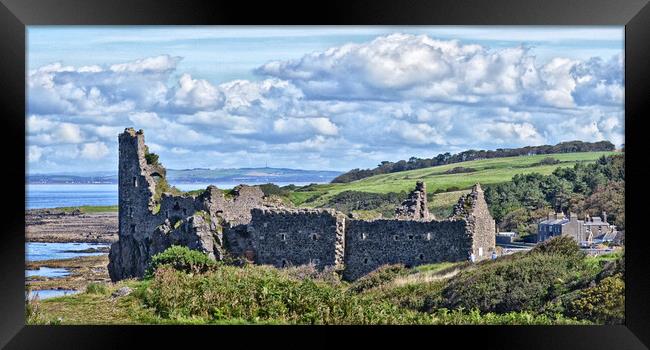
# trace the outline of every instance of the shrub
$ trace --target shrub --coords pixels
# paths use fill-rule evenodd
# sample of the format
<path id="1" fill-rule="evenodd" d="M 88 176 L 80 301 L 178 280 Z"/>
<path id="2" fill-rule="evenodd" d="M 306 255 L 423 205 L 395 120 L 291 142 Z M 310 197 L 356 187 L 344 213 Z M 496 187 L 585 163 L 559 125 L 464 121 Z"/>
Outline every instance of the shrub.
<path id="1" fill-rule="evenodd" d="M 89 294 L 107 294 L 108 292 L 106 285 L 101 283 L 89 283 L 86 287 L 86 293 Z"/>
<path id="2" fill-rule="evenodd" d="M 216 261 L 212 260 L 205 254 L 196 250 L 192 250 L 184 246 L 171 246 L 171 247 L 162 252 L 157 254 L 152 257 L 147 274 L 150 277 L 156 269 L 163 265 L 168 265 L 177 270 L 186 272 L 195 273 L 205 272 L 210 268 L 216 265 Z"/>
<path id="3" fill-rule="evenodd" d="M 585 255 L 580 249 L 577 243 L 573 238 L 569 236 L 562 235 L 560 236 L 553 237 L 535 246 L 535 247 L 529 252 L 533 254 L 537 253 L 548 254 L 557 254 L 562 255 L 566 257 L 578 259 L 582 259 Z"/>
<path id="4" fill-rule="evenodd" d="M 281 197 L 288 196 L 291 191 L 285 187 L 281 187 L 277 185 L 271 183 L 267 183 L 267 184 L 258 185 L 258 186 L 262 191 L 263 192 L 265 197 L 269 197 L 273 195 L 276 195 Z"/>
<path id="5" fill-rule="evenodd" d="M 147 164 L 156 166 L 159 165 L 159 157 L 157 154 L 153 153 L 150 152 L 148 146 L 145 145 L 145 159 L 147 163 Z"/>
<path id="6" fill-rule="evenodd" d="M 554 165 L 559 163 L 561 162 L 557 159 L 552 157 L 546 157 L 534 165 Z"/>
<path id="7" fill-rule="evenodd" d="M 372 272 L 360 278 L 352 283 L 349 288 L 350 292 L 359 293 L 374 288 L 375 288 L 392 281 L 398 277 L 408 274 L 409 270 L 402 265 L 383 265 Z"/>
<path id="8" fill-rule="evenodd" d="M 449 174 L 468 173 L 474 172 L 477 170 L 475 169 L 470 167 L 466 167 L 458 166 L 460 167 L 455 167 L 451 169 L 444 172 L 445 174 Z"/>
<path id="9" fill-rule="evenodd" d="M 445 285 L 444 281 L 433 281 L 435 282 L 414 283 L 399 285 L 387 284 L 374 289 L 367 294 L 378 301 L 387 301 L 401 308 L 408 309 L 420 312 L 427 312 L 436 308 L 443 303 L 444 300 L 441 293 Z"/>
<path id="10" fill-rule="evenodd" d="M 576 298 L 567 302 L 566 311 L 568 315 L 582 319 L 587 319 L 598 323 L 613 324 L 622 324 L 624 320 L 624 306 L 625 284 L 619 273 L 617 275 L 605 278 L 594 287 L 583 289 L 578 292 Z"/>
<path id="11" fill-rule="evenodd" d="M 367 297 L 347 294 L 345 288 L 309 278 L 299 280 L 291 277 L 282 270 L 267 266 L 248 266 L 243 268 L 226 266 L 201 274 L 190 275 L 164 266 L 155 271 L 154 277 L 146 291 L 144 298 L 146 305 L 152 307 L 157 314 L 164 318 L 178 319 L 196 317 L 211 321 L 238 319 L 251 323 L 267 322 L 309 324 L 395 324 L 430 323 L 431 317 L 425 314 L 419 314 L 409 310 L 403 310 L 385 301 L 378 301 Z"/>
<path id="12" fill-rule="evenodd" d="M 483 312 L 494 312 L 501 313 L 513 311 L 529 310 L 536 311 L 541 309 L 546 303 L 562 293 L 566 292 L 566 285 L 579 277 L 584 266 L 576 262 L 573 258 L 558 254 L 547 254 L 529 253 L 518 257 L 504 258 L 483 264 L 478 269 L 462 272 L 450 282 L 443 292 L 447 307 L 452 308 L 462 307 L 466 309 L 477 308 Z"/>

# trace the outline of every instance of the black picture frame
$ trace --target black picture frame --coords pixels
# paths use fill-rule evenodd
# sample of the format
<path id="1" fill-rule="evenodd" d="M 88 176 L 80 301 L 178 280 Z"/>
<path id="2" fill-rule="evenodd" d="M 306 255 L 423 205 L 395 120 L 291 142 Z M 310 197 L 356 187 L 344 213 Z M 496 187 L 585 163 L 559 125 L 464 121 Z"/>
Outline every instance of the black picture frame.
<path id="1" fill-rule="evenodd" d="M 0 0 L 0 70 L 3 166 L 2 172 L 4 176 L 3 227 L 0 244 L 0 345 L 10 349 L 43 348 L 129 348 L 154 339 L 165 342 L 173 338 L 190 341 L 203 340 L 215 346 L 229 338 L 248 348 L 251 343 L 290 345 L 293 334 L 307 335 L 314 345 L 343 344 L 343 335 L 366 342 L 402 341 L 403 345 L 420 343 L 429 346 L 444 346 L 443 339 L 464 347 L 530 349 L 642 349 L 650 346 L 650 288 L 647 258 L 648 232 L 643 232 L 648 193 L 645 144 L 647 109 L 650 97 L 650 7 L 647 0 L 500 0 L 376 1 L 272 2 L 230 1 L 94 0 Z M 624 326 L 525 326 L 339 327 L 225 327 L 137 326 L 26 326 L 24 308 L 24 256 L 25 104 L 26 25 L 136 25 L 140 24 L 214 25 L 252 24 L 279 25 L 283 24 L 380 25 L 625 25 L 625 132 L 627 177 L 626 196 L 627 236 L 626 245 L 626 319 Z"/>

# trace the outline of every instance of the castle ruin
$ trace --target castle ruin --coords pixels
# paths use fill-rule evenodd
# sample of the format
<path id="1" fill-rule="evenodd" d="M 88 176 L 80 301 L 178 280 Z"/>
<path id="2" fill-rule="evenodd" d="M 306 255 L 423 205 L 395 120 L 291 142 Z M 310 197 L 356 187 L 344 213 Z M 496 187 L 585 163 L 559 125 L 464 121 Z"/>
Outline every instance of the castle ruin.
<path id="1" fill-rule="evenodd" d="M 495 223 L 488 210 L 480 185 L 476 184 L 468 195 L 461 197 L 451 216 L 443 220 L 435 220 L 427 208 L 425 183 L 418 182 L 415 189 L 396 211 L 395 219 L 362 220 L 354 219 L 332 209 L 288 208 L 269 201 L 259 187 L 242 185 L 227 193 L 211 185 L 199 194 L 166 194 L 165 170 L 160 164 L 148 164 L 143 132 L 128 128 L 119 137 L 119 240 L 111 246 L 108 269 L 112 281 L 143 276 L 152 256 L 174 245 L 182 245 L 205 253 L 215 260 L 223 259 L 227 254 L 245 258 L 257 264 L 265 264 L 281 267 L 293 265 L 313 264 L 319 269 L 332 268 L 342 272 L 345 279 L 354 280 L 385 264 L 402 264 L 409 266 L 447 261 L 467 260 L 472 252 L 478 260 L 487 258 L 495 248 Z"/>

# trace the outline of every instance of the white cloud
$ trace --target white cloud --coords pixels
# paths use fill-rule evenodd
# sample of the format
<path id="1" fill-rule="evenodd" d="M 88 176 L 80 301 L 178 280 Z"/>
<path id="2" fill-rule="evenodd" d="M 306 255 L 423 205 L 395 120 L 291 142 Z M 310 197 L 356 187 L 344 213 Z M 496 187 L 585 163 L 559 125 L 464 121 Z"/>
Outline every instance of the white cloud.
<path id="1" fill-rule="evenodd" d="M 174 57 L 167 55 L 154 56 L 125 63 L 111 65 L 109 70 L 116 72 L 148 73 L 159 73 L 168 72 L 174 70 L 181 59 L 181 57 Z"/>
<path id="2" fill-rule="evenodd" d="M 94 160 L 100 159 L 106 156 L 109 152 L 108 147 L 102 142 L 95 142 L 91 143 L 87 143 L 82 146 L 80 153 L 81 157 L 84 158 Z"/>
<path id="3" fill-rule="evenodd" d="M 36 162 L 40 161 L 41 157 L 43 154 L 43 148 L 38 146 L 32 145 L 28 147 L 28 162 Z"/>
<path id="4" fill-rule="evenodd" d="M 81 143 L 84 139 L 81 133 L 80 127 L 77 125 L 69 123 L 61 123 L 58 127 L 54 133 L 55 142 L 64 143 Z"/>
<path id="5" fill-rule="evenodd" d="M 286 134 L 301 133 L 307 131 L 323 135 L 332 136 L 338 134 L 338 127 L 327 118 L 321 117 L 317 117 L 315 118 L 283 118 L 275 120 L 273 124 L 273 130 L 280 134 Z"/>
<path id="6" fill-rule="evenodd" d="M 174 95 L 172 102 L 173 105 L 183 110 L 202 110 L 215 109 L 219 107 L 223 104 L 224 96 L 217 88 L 205 80 L 194 79 L 188 74 L 183 74 L 179 80 L 179 86 Z"/>

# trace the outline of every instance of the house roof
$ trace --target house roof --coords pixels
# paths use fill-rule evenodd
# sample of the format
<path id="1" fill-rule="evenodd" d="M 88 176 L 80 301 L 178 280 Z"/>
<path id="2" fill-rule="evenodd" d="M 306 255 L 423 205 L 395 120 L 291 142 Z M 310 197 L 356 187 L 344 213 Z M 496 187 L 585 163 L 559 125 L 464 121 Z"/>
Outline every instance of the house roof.
<path id="1" fill-rule="evenodd" d="M 540 222 L 540 224 L 551 225 L 563 225 L 569 222 L 569 220 L 567 219 L 552 219 L 550 220 L 545 220 Z"/>

